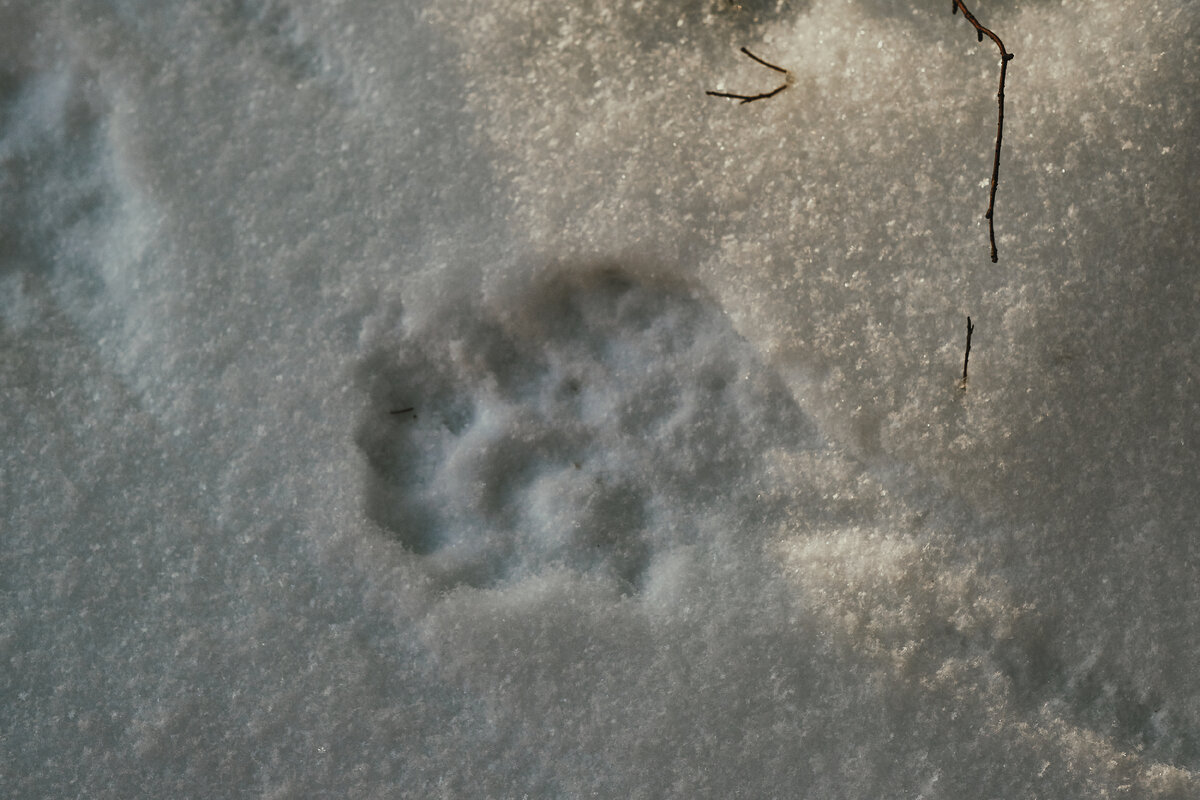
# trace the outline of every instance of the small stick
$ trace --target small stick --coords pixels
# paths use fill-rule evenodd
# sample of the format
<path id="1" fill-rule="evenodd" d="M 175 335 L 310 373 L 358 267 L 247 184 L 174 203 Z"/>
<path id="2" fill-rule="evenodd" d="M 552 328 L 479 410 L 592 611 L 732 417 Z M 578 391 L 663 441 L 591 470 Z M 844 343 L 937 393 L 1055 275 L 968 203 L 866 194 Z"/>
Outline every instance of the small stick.
<path id="1" fill-rule="evenodd" d="M 790 86 L 792 81 L 792 76 L 789 70 L 768 62 L 752 53 L 747 47 L 742 47 L 741 52 L 754 61 L 774 71 L 784 74 L 786 78 L 785 82 L 771 91 L 753 95 L 713 91 L 706 91 L 706 95 L 717 97 L 740 100 L 742 104 L 772 97 L 778 94 Z"/>
<path id="2" fill-rule="evenodd" d="M 790 72 L 786 69 L 771 63 L 757 56 L 750 51 L 745 47 L 740 48 L 741 52 L 756 62 L 773 70 L 785 75 L 790 75 Z"/>
<path id="3" fill-rule="evenodd" d="M 1004 89 L 1008 62 L 1014 58 L 1013 54 L 1008 52 L 999 37 L 981 24 L 969 11 L 961 0 L 952 0 L 952 15 L 961 10 L 965 19 L 976 29 L 978 41 L 982 42 L 985 35 L 993 41 L 1000 51 L 1001 63 L 998 94 L 998 123 L 993 167 L 990 185 L 989 203 L 985 216 L 989 224 L 990 255 L 993 263 L 998 262 L 998 256 L 994 230 L 994 210 L 999 170 L 1004 114 Z"/>
<path id="4" fill-rule="evenodd" d="M 971 345 L 971 340 L 974 328 L 971 318 L 967 316 L 967 334 L 963 373 L 959 389 L 965 391 L 967 387 L 969 357 Z"/>
<path id="5" fill-rule="evenodd" d="M 706 95 L 717 97 L 735 99 L 740 100 L 742 105 L 756 100 L 766 99 L 774 96 L 787 88 L 788 84 L 784 84 L 769 92 L 762 93 L 755 95 L 746 95 L 731 93 L 712 91 L 706 91 Z"/>
<path id="6" fill-rule="evenodd" d="M 415 409 L 412 407 L 402 409 L 389 411 L 389 414 L 394 415 L 398 415 L 412 412 Z"/>

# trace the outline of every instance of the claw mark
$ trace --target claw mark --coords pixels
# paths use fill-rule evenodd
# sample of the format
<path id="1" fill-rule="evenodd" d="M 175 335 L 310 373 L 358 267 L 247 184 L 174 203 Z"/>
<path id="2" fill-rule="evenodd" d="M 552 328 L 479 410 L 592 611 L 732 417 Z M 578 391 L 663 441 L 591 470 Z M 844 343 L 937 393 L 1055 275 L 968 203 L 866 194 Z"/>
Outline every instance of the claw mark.
<path id="1" fill-rule="evenodd" d="M 791 85 L 793 77 L 790 71 L 769 62 L 755 55 L 745 47 L 741 47 L 741 52 L 754 61 L 770 69 L 785 75 L 785 82 L 769 92 L 752 95 L 713 91 L 706 91 L 707 95 L 717 97 L 739 100 L 741 105 L 758 100 L 770 98 L 780 93 Z"/>

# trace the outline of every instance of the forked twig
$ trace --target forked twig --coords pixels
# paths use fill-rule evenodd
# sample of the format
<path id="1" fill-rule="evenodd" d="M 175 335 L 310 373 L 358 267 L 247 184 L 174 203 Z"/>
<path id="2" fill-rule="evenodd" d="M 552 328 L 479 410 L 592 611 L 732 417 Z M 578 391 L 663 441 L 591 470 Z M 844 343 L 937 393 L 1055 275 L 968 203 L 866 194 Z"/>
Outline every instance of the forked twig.
<path id="1" fill-rule="evenodd" d="M 1013 54 L 1007 51 L 1001 39 L 993 32 L 979 23 L 966 7 L 961 0 L 952 0 L 952 14 L 961 10 L 964 17 L 976 30 L 979 43 L 985 35 L 994 42 L 1000 51 L 1001 63 L 998 94 L 998 123 L 993 168 L 990 184 L 989 204 L 985 216 L 989 224 L 990 253 L 992 262 L 997 262 L 998 258 L 994 229 L 994 208 L 998 179 L 1004 115 L 1004 89 L 1008 62 L 1014 58 Z"/>
<path id="2" fill-rule="evenodd" d="M 750 95 L 713 91 L 706 91 L 706 95 L 739 100 L 743 104 L 775 96 L 790 86 L 793 79 L 789 70 L 768 62 L 752 53 L 747 47 L 742 47 L 741 52 L 754 61 L 770 69 L 785 75 L 785 82 L 771 91 L 754 95 Z"/>

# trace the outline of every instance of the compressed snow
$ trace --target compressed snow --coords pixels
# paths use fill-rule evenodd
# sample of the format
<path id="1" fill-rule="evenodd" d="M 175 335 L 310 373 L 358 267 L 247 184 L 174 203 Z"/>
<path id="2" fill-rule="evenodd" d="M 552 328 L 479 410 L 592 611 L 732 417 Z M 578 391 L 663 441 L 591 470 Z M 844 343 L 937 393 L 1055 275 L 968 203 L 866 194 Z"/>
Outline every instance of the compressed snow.
<path id="1" fill-rule="evenodd" d="M 0 795 L 18 797 L 1190 797 L 1200 796 L 1200 335 L 1197 330 L 1198 12 L 1187 4 L 1010 0 L 967 4 L 1017 55 L 1009 67 L 996 221 L 1000 263 L 989 262 L 985 210 L 995 134 L 997 49 L 942 3 L 836 0 L 448 3 L 282 0 L 150 2 L 0 1 L 0 611 Z M 743 106 L 704 91 L 769 92 L 782 76 L 741 55 L 741 46 L 791 72 L 787 90 Z M 967 314 L 975 323 L 968 390 L 959 391 Z"/>

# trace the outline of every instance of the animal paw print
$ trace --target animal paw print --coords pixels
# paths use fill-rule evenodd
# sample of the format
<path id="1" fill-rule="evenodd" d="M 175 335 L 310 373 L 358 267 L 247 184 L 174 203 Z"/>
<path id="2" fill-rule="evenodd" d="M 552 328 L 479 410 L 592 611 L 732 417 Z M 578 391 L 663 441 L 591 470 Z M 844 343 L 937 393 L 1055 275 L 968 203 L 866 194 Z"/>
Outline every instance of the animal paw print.
<path id="1" fill-rule="evenodd" d="M 777 376 L 763 368 L 751 347 L 734 332 L 716 304 L 686 286 L 641 278 L 619 268 L 606 267 L 553 280 L 532 293 L 510 314 L 473 310 L 375 350 L 358 373 L 370 402 L 356 439 L 366 461 L 365 512 L 448 583 L 484 587 L 552 568 L 566 568 L 615 580 L 626 592 L 637 592 L 655 555 L 695 538 L 700 516 L 727 505 L 736 491 L 746 491 L 769 448 L 812 449 L 819 439 L 812 421 L 797 407 Z"/>

